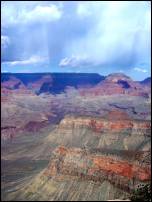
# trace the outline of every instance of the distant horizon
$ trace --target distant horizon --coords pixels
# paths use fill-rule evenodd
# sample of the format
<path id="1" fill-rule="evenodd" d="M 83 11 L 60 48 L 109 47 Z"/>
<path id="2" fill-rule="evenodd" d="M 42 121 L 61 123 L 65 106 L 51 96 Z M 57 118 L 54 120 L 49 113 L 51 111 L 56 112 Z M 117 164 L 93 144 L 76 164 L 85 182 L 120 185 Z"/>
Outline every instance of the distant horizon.
<path id="1" fill-rule="evenodd" d="M 114 72 L 109 74 L 103 75 L 99 73 L 91 72 L 87 73 L 89 72 L 1 72 L 1 74 L 95 74 L 106 77 L 112 74 L 120 74 L 130 77 L 132 80 L 137 81 L 142 81 L 146 79 L 151 78 L 151 75 L 144 78 L 145 79 L 137 80 L 133 79 L 132 77 L 124 73 L 118 72 Z"/>

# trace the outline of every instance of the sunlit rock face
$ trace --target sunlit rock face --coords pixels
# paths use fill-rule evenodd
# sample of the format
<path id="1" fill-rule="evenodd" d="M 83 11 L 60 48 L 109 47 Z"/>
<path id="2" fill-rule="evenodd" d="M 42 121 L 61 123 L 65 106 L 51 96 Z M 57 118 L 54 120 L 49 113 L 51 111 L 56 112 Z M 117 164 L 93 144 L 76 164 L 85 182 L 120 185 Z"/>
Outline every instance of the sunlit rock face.
<path id="1" fill-rule="evenodd" d="M 78 146 L 85 144 L 89 146 L 100 147 L 100 146 L 104 147 L 108 147 L 117 148 L 137 148 L 141 143 L 143 141 L 150 137 L 151 125 L 150 121 L 144 121 L 134 120 L 130 118 L 126 113 L 116 110 L 115 111 L 111 111 L 104 117 L 100 118 L 86 117 L 82 117 L 66 116 L 60 123 L 56 131 L 56 141 L 60 143 L 64 142 L 66 144 L 70 144 L 70 140 L 72 145 L 81 144 Z M 72 135 L 70 138 L 70 133 Z M 121 144 L 119 144 L 121 140 Z"/>
<path id="2" fill-rule="evenodd" d="M 112 73 L 114 74 L 109 74 L 106 79 L 106 80 L 116 82 L 119 80 L 121 80 L 121 79 L 129 82 L 130 81 L 132 80 L 130 77 L 122 73 Z"/>
<path id="3" fill-rule="evenodd" d="M 43 74 L 45 73 L 39 74 L 15 74 L 3 73 L 1 78 L 2 84 L 2 89 L 12 90 L 16 93 L 23 94 L 34 93 L 37 95 L 44 93 L 49 93 L 58 94 L 64 92 L 68 92 L 67 89 L 70 88 L 72 92 L 72 87 L 78 89 L 78 93 L 82 96 L 92 96 L 111 95 L 118 94 L 134 96 L 139 96 L 147 98 L 150 96 L 150 79 L 140 82 L 133 81 L 131 78 L 123 74 L 117 73 L 108 75 L 107 77 L 101 76 L 97 74 L 72 74 L 56 73 L 48 74 L 50 73 Z"/>
<path id="4" fill-rule="evenodd" d="M 70 128 L 78 128 L 83 127 L 83 126 L 92 130 L 96 132 L 101 132 L 101 134 L 103 129 L 103 131 L 112 132 L 121 132 L 121 131 L 129 129 L 134 130 L 150 129 L 151 127 L 151 123 L 146 121 L 145 122 L 137 121 L 132 120 L 127 117 L 123 117 L 125 113 L 122 113 L 122 116 L 120 116 L 120 112 L 114 111 L 109 113 L 108 118 L 101 118 L 83 117 L 68 117 L 70 116 L 64 117 L 66 118 L 62 120 L 59 126 L 59 129 Z"/>
<path id="5" fill-rule="evenodd" d="M 117 74 L 111 74 L 107 76 L 105 80 L 101 81 L 96 87 L 90 89 L 84 90 L 86 89 L 81 89 L 80 91 L 80 95 L 84 96 L 86 95 L 90 95 L 91 97 L 91 94 L 96 96 L 103 95 L 122 94 L 126 94 L 132 96 L 136 96 L 149 97 L 150 91 L 150 85 L 149 88 L 147 84 L 147 86 L 143 85 L 139 82 L 134 81 L 129 77 L 123 74 L 115 73 Z"/>
<path id="6" fill-rule="evenodd" d="M 120 199 L 128 198 L 131 191 L 134 187 L 140 183 L 144 184 L 145 183 L 150 180 L 151 175 L 150 170 L 150 164 L 145 163 L 141 163 L 144 158 L 151 153 L 148 152 L 130 151 L 124 153 L 119 150 L 115 153 L 109 150 L 96 149 L 78 148 L 72 147 L 58 146 L 52 153 L 48 166 L 44 169 L 37 175 L 25 186 L 21 188 L 15 196 L 18 200 L 22 198 L 29 200 L 36 200 L 42 198 L 48 201 L 59 200 L 64 199 L 65 201 L 88 200 L 90 199 L 99 201 L 104 200 L 115 199 L 119 198 Z"/>
<path id="7" fill-rule="evenodd" d="M 91 180 L 91 179 L 96 181 L 98 180 L 102 180 L 102 177 L 108 178 L 107 174 L 108 175 L 111 175 L 111 179 L 115 174 L 118 178 L 122 176 L 122 177 L 126 178 L 126 182 L 127 181 L 127 179 L 129 184 L 129 180 L 134 179 L 142 181 L 150 180 L 151 173 L 150 172 L 150 167 L 145 165 L 146 166 L 141 166 L 136 163 L 130 163 L 126 161 L 120 160 L 119 160 L 117 156 L 115 158 L 114 156 L 108 157 L 101 154 L 93 154 L 89 151 L 81 149 L 75 148 L 71 149 L 64 147 L 59 147 L 53 152 L 54 156 L 49 166 L 45 172 L 44 173 L 44 174 L 52 176 L 62 173 L 62 174 L 77 175 L 75 176 L 85 177 Z M 124 185 L 122 182 L 122 186 Z"/>
<path id="8" fill-rule="evenodd" d="M 1 119 L 2 145 L 3 171 L 2 176 L 4 189 L 3 196 L 5 200 L 23 200 L 32 201 L 43 200 L 50 201 L 57 200 L 78 201 L 95 200 L 99 201 L 119 198 L 120 199 L 128 198 L 131 191 L 134 187 L 140 183 L 146 183 L 150 181 L 150 177 L 151 125 L 151 115 L 149 86 L 135 81 L 123 74 L 112 74 L 105 78 L 102 78 L 96 74 L 75 75 L 71 74 L 40 74 L 14 75 L 2 77 L 1 99 L 2 103 Z M 8 193 L 8 184 L 13 189 Z M 7 181 L 11 175 L 11 181 Z"/>

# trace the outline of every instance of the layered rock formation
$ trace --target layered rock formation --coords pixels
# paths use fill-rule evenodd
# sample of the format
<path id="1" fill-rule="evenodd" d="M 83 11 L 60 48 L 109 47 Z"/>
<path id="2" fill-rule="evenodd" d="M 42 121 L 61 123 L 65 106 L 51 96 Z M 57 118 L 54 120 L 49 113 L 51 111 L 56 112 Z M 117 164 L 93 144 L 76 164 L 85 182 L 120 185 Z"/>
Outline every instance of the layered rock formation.
<path id="1" fill-rule="evenodd" d="M 150 180 L 151 173 L 150 171 L 150 167 L 146 165 L 139 166 L 134 162 L 130 163 L 124 160 L 118 160 L 117 157 L 113 156 L 114 157 L 108 157 L 104 155 L 100 154 L 93 154 L 88 150 L 75 148 L 69 149 L 65 147 L 59 147 L 53 152 L 54 156 L 51 161 L 50 165 L 44 173 L 45 175 L 50 176 L 54 176 L 58 174 L 72 175 L 80 177 L 82 181 L 82 179 L 97 181 L 109 180 L 112 183 L 118 184 L 122 187 L 127 187 L 127 182 L 128 184 L 128 189 L 132 187 L 130 185 L 131 181 L 132 179 L 134 184 L 136 180 L 137 181 L 146 181 Z"/>
<path id="2" fill-rule="evenodd" d="M 132 79 L 125 75 L 123 74 L 118 73 L 114 74 L 111 74 L 107 76 L 105 80 L 101 81 L 98 85 L 92 88 L 88 89 L 80 89 L 80 95 L 84 96 L 89 95 L 89 96 L 93 95 L 97 96 L 101 95 L 105 95 L 122 94 L 127 94 L 131 96 L 142 96 L 146 98 L 148 98 L 150 93 L 150 87 L 141 85 L 139 82 L 136 82 L 132 80 Z"/>
<path id="3" fill-rule="evenodd" d="M 16 89 L 20 88 L 23 89 L 23 88 L 31 90 L 37 94 L 46 93 L 51 93 L 55 94 L 64 92 L 67 87 L 70 86 L 75 88 L 79 88 L 81 86 L 93 86 L 102 81 L 105 77 L 97 74 L 81 73 L 76 74 L 72 73 L 28 73 L 24 74 L 20 73 L 3 73 L 1 78 L 2 86 L 3 87 L 7 87 L 7 89 Z"/>
<path id="4" fill-rule="evenodd" d="M 99 201 L 120 198 L 128 198 L 130 191 L 139 183 L 144 183 L 149 182 L 151 174 L 150 171 L 150 153 L 151 147 L 150 143 L 151 135 L 150 108 L 150 97 L 149 86 L 141 83 L 132 81 L 130 78 L 122 74 L 112 74 L 105 78 L 95 74 L 80 74 L 76 75 L 60 74 L 7 74 L 2 79 L 2 117 L 1 121 L 2 139 L 6 139 L 3 144 L 3 161 L 9 161 L 13 159 L 8 170 L 11 168 L 13 174 L 7 176 L 10 181 L 8 182 L 5 175 L 3 175 L 4 179 L 5 189 L 3 196 L 4 200 L 44 200 L 50 201 L 57 200 L 78 201 L 95 200 Z M 28 170 L 27 174 L 23 174 L 24 178 L 20 176 L 16 178 L 16 171 L 12 169 L 16 163 L 22 164 L 26 158 L 24 170 Z M 35 161 L 42 172 L 38 173 L 34 173 L 30 176 L 30 167 L 28 163 L 31 159 Z M 49 161 L 49 165 L 41 168 L 41 160 Z M 12 191 L 8 191 L 10 185 Z M 31 164 L 35 167 L 35 162 Z"/>
<path id="5" fill-rule="evenodd" d="M 60 130 L 73 127 L 71 128 L 75 129 L 74 128 L 86 127 L 96 132 L 101 132 L 99 133 L 108 132 L 123 132 L 124 130 L 139 131 L 140 130 L 144 132 L 150 130 L 151 126 L 151 122 L 149 121 L 144 121 L 132 120 L 127 117 L 128 116 L 126 113 L 117 111 L 116 110 L 109 113 L 107 118 L 102 118 L 84 117 L 72 117 L 68 116 L 60 122 L 59 128 Z M 126 117 L 122 117 L 125 115 L 126 115 Z"/>
<path id="6" fill-rule="evenodd" d="M 111 74 L 106 77 L 101 76 L 97 74 L 59 74 L 55 73 L 49 74 L 50 73 L 42 74 L 11 74 L 7 73 L 2 75 L 2 87 L 13 90 L 16 89 L 20 89 L 24 90 L 29 89 L 37 94 L 46 93 L 60 93 L 64 91 L 68 86 L 73 87 L 79 89 L 80 96 L 91 95 L 104 95 L 123 94 L 127 94 L 133 96 L 138 96 L 149 97 L 150 91 L 150 79 L 140 82 L 136 82 L 127 76 L 119 73 Z"/>
<path id="7" fill-rule="evenodd" d="M 106 116 L 101 118 L 85 117 L 66 116 L 64 119 L 62 119 L 59 125 L 54 132 L 49 134 L 48 139 L 59 144 L 63 144 L 67 146 L 82 147 L 84 146 L 98 148 L 102 147 L 107 148 L 131 150 L 139 149 L 143 150 L 151 148 L 149 143 L 151 131 L 151 125 L 150 121 L 146 121 L 136 120 L 131 119 L 126 113 L 118 111 L 110 111 Z"/>
<path id="8" fill-rule="evenodd" d="M 98 201 L 106 201 L 110 199 L 124 199 L 128 198 L 131 190 L 139 183 L 145 183 L 149 181 L 151 175 L 150 170 L 150 166 L 146 164 L 141 164 L 140 161 L 145 157 L 143 157 L 146 152 L 136 152 L 136 158 L 138 154 L 138 160 L 132 159 L 126 161 L 126 156 L 114 155 L 106 156 L 110 153 L 103 154 L 103 151 L 97 152 L 93 152 L 93 150 L 84 149 L 76 148 L 69 148 L 62 146 L 58 146 L 53 152 L 50 161 L 49 165 L 38 175 L 33 179 L 30 182 L 27 186 L 18 191 L 18 194 L 16 195 L 16 199 L 37 200 L 56 201 L 60 200 L 69 201 L 85 201 L 89 200 Z"/>

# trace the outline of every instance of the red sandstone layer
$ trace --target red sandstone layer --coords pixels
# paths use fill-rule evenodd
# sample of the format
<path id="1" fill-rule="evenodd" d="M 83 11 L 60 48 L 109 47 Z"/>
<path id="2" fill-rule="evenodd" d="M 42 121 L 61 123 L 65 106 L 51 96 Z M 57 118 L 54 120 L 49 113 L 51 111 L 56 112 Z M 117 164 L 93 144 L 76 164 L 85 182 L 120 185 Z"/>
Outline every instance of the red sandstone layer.
<path id="1" fill-rule="evenodd" d="M 129 162 L 121 160 L 117 160 L 116 158 L 108 157 L 101 155 L 96 155 L 90 154 L 81 149 L 69 149 L 65 147 L 58 147 L 55 151 L 55 157 L 51 162 L 49 168 L 45 171 L 45 175 L 51 176 L 59 174 L 67 174 L 83 176 L 86 175 L 88 178 L 93 179 L 98 179 L 105 174 L 106 175 L 112 175 L 110 176 L 116 175 L 117 177 L 121 176 L 129 180 L 133 179 L 141 181 L 145 181 L 150 180 L 151 176 L 151 171 L 149 166 L 139 166 Z"/>
<path id="2" fill-rule="evenodd" d="M 87 127 L 91 129 L 96 132 L 102 132 L 107 130 L 108 132 L 109 130 L 112 132 L 120 132 L 120 131 L 129 129 L 142 130 L 151 129 L 151 122 L 149 121 L 143 121 L 131 120 L 127 114 L 123 112 L 117 111 L 111 111 L 106 118 L 101 118 L 83 117 L 65 117 L 60 123 L 59 128 L 62 129 L 80 127 Z"/>

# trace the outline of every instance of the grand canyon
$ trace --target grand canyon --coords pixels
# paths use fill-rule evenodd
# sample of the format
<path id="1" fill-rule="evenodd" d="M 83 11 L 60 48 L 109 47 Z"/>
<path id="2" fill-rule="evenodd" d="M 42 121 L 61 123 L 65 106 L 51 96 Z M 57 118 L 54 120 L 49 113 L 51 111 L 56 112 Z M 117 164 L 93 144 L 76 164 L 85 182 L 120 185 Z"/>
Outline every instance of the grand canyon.
<path id="1" fill-rule="evenodd" d="M 107 76 L 102 76 L 98 74 L 84 73 L 2 73 L 1 78 L 1 152 L 2 173 L 1 178 L 2 187 L 1 192 L 3 201 L 19 201 L 23 200 L 30 201 L 85 201 L 89 200 L 98 201 L 115 200 L 113 199 L 125 200 L 129 199 L 132 191 L 140 185 L 144 185 L 150 182 L 151 174 L 151 143 L 151 77 L 141 81 L 135 81 L 124 74 L 120 73 L 114 73 Z"/>
<path id="2" fill-rule="evenodd" d="M 151 201 L 151 1 L 1 1 L 1 201 Z"/>

